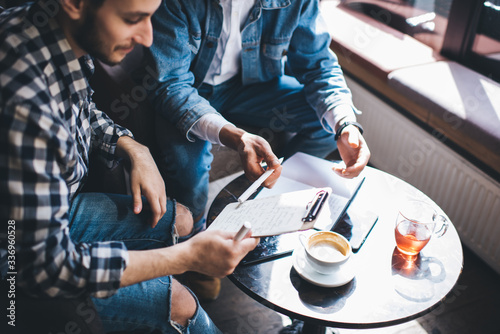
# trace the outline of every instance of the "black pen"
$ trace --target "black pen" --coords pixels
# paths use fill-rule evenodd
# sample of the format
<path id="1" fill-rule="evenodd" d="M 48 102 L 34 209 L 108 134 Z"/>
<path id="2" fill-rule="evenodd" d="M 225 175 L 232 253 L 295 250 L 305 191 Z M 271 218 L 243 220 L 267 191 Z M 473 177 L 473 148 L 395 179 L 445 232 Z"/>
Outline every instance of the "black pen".
<path id="1" fill-rule="evenodd" d="M 316 219 L 321 209 L 329 194 L 326 190 L 320 190 L 315 196 L 315 200 L 314 198 L 312 202 L 313 204 L 311 208 L 307 214 L 302 220 L 304 222 L 310 222 Z"/>

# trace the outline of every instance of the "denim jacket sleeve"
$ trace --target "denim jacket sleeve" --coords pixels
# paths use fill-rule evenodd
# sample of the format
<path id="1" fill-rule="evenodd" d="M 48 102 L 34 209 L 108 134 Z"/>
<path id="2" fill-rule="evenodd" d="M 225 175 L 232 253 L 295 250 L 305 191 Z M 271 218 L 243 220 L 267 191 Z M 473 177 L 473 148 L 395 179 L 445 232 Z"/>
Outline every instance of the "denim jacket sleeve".
<path id="1" fill-rule="evenodd" d="M 315 110 L 325 129 L 332 130 L 323 117 L 326 111 L 334 109 L 337 105 L 348 104 L 357 112 L 353 105 L 352 100 L 351 93 L 347 86 L 341 69 L 336 56 L 330 49 L 329 46 L 331 39 L 324 21 L 320 14 L 317 0 L 303 0 L 303 5 L 301 17 L 291 39 L 287 57 L 289 66 L 294 76 L 305 86 L 304 90 L 308 101 Z"/>
<path id="2" fill-rule="evenodd" d="M 217 113 L 215 109 L 211 107 L 207 100 L 200 96 L 194 86 L 195 76 L 191 69 L 191 64 L 200 49 L 201 39 L 201 33 L 200 22 L 189 7 L 191 2 L 182 3 L 178 0 L 168 1 L 163 2 L 153 17 L 153 44 L 150 49 L 157 75 L 158 84 L 150 96 L 156 112 L 174 124 L 180 131 L 188 136 L 188 132 L 196 121 L 206 113 Z M 171 43 L 174 38 L 176 43 Z"/>

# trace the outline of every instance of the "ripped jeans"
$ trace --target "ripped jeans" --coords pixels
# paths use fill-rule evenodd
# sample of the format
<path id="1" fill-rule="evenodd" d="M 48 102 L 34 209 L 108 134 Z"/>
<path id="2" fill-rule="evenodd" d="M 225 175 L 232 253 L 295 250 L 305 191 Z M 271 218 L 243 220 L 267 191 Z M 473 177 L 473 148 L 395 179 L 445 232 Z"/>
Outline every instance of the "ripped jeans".
<path id="1" fill-rule="evenodd" d="M 133 204 L 131 196 L 113 194 L 83 193 L 76 196 L 72 204 L 70 212 L 70 234 L 74 242 L 108 241 L 110 240 L 123 241 L 130 250 L 150 249 L 170 246 L 176 243 L 175 225 L 176 207 L 175 201 L 167 200 L 167 211 L 154 229 L 149 226 L 149 213 L 145 209 L 139 216 L 133 213 Z M 106 332 L 122 331 L 169 334 L 174 333 L 221 333 L 216 327 L 200 305 L 193 293 L 198 309 L 186 328 L 170 320 L 171 308 L 171 289 L 172 277 L 167 276 L 136 284 L 119 289 L 115 295 L 105 299 L 92 298 Z"/>

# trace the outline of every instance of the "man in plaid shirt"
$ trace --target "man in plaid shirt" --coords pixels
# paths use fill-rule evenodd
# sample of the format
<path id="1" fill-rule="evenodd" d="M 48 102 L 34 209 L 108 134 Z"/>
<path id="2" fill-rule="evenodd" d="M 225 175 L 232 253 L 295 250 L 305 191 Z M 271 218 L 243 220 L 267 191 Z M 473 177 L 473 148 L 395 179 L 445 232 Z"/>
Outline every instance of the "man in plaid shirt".
<path id="1" fill-rule="evenodd" d="M 90 293 L 97 307 L 103 298 L 108 298 L 98 309 L 106 330 L 156 330 L 162 333 L 180 333 L 185 331 L 205 333 L 218 332 L 193 295 L 170 276 L 188 271 L 196 271 L 219 278 L 229 274 L 244 255 L 256 246 L 257 240 L 250 238 L 235 243 L 232 234 L 219 232 L 203 232 L 177 245 L 177 236 L 188 236 L 192 229 L 192 217 L 186 208 L 166 198 L 164 183 L 147 148 L 136 142 L 128 130 L 115 124 L 93 105 L 88 77 L 94 69 L 90 54 L 109 64 L 118 64 L 138 43 L 148 47 L 152 44 L 151 16 L 160 4 L 160 0 L 39 0 L 33 4 L 7 9 L 0 14 L 0 153 L 0 211 L 3 225 L 15 223 L 16 262 L 7 270 L 7 240 L 1 239 L 1 267 L 4 272 L 17 270 L 16 283 L 26 294 L 37 297 L 73 297 Z M 79 192 L 87 176 L 90 150 L 97 152 L 111 167 L 117 158 L 129 159 L 131 166 L 131 196 Z"/>

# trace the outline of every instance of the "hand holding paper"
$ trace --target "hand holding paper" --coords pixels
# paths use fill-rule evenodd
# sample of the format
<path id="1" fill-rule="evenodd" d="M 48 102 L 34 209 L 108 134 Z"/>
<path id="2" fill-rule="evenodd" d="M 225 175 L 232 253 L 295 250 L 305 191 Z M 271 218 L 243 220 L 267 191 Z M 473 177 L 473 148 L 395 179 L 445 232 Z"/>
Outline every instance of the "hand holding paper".
<path id="1" fill-rule="evenodd" d="M 316 219 L 303 221 L 311 212 L 313 206 L 309 207 L 308 203 L 316 203 L 317 196 L 318 192 L 322 190 L 331 193 L 331 188 L 310 188 L 310 189 L 286 193 L 247 201 L 243 204 L 235 203 L 228 204 L 208 228 L 207 230 L 221 230 L 236 233 L 244 222 L 251 222 L 252 226 L 252 237 L 260 237 L 274 235 L 312 228 L 318 220 L 324 220 L 329 221 L 330 217 L 330 207 L 327 205 L 323 206 L 323 211 L 315 210 L 313 214 Z"/>

